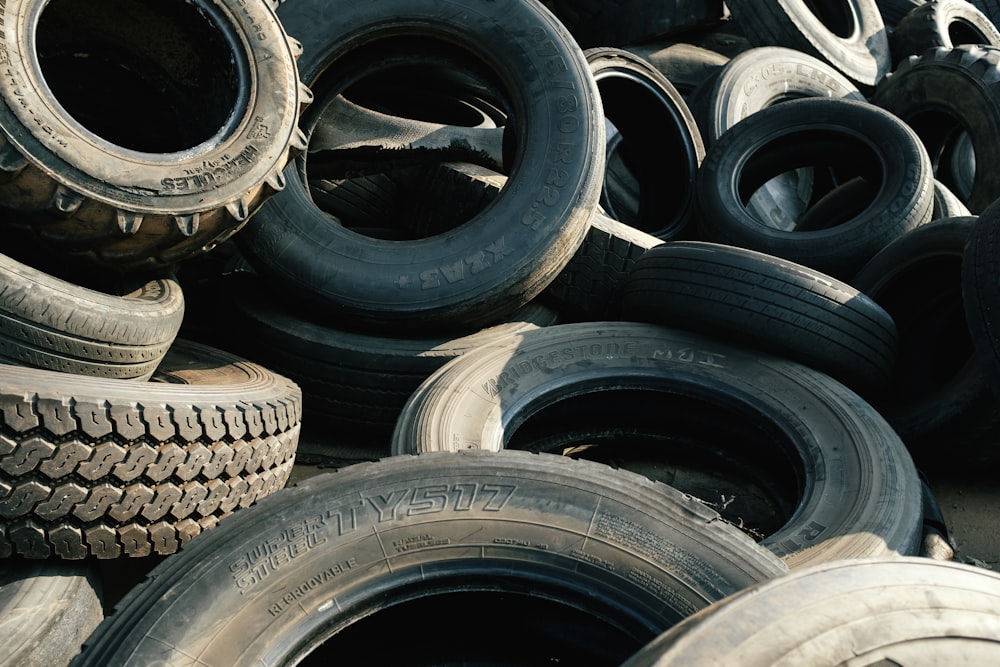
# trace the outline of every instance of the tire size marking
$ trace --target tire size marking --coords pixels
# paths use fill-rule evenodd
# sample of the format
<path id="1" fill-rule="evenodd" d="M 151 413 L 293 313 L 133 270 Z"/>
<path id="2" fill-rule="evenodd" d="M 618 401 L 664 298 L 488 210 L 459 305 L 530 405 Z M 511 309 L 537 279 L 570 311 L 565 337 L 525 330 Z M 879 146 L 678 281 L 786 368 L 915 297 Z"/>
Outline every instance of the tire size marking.
<path id="1" fill-rule="evenodd" d="M 689 348 L 688 347 L 676 349 L 658 349 L 653 353 L 652 358 L 658 360 L 663 360 L 676 361 L 684 363 L 692 363 L 717 368 L 724 368 L 728 367 L 720 361 L 725 359 L 727 355 L 712 352 L 708 350 Z"/>
<path id="2" fill-rule="evenodd" d="M 588 359 L 599 358 L 611 359 L 618 357 L 633 357 L 636 352 L 638 344 L 634 341 L 620 342 L 594 343 L 552 350 L 544 354 L 538 354 L 528 359 L 517 361 L 511 361 L 505 366 L 503 371 L 482 384 L 482 390 L 489 398 L 495 398 L 507 387 L 524 377 L 536 372 L 544 372 Z"/>
<path id="3" fill-rule="evenodd" d="M 504 235 L 500 237 L 482 249 L 462 259 L 414 274 L 402 274 L 393 282 L 401 288 L 417 286 L 422 290 L 431 290 L 463 281 L 469 275 L 476 275 L 500 263 L 513 252 L 513 248 L 507 247 Z"/>

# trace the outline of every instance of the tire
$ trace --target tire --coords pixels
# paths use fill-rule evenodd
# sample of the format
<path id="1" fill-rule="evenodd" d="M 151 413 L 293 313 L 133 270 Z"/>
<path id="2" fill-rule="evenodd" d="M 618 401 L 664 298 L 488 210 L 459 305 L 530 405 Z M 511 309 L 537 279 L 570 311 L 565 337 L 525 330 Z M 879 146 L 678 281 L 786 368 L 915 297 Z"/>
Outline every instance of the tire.
<path id="1" fill-rule="evenodd" d="M 25 213 L 38 235 L 52 245 L 119 271 L 163 268 L 211 248 L 238 230 L 269 195 L 283 187 L 282 171 L 290 156 L 305 145 L 297 125 L 300 108 L 312 95 L 299 81 L 294 61 L 300 46 L 286 35 L 269 4 L 223 0 L 161 3 L 113 1 L 98 14 L 82 1 L 11 0 L 2 9 L 9 76 L 0 83 L 0 122 L 5 130 L 0 153 L 0 202 Z M 130 91 L 142 100 L 145 114 L 126 101 Z M 189 109 L 200 109 L 195 119 Z"/>
<path id="2" fill-rule="evenodd" d="M 624 663 L 623 667 L 671 667 L 736 665 L 758 667 L 782 664 L 807 664 L 817 667 L 854 664 L 995 664 L 1000 657 L 1000 575 L 971 565 L 917 558 L 844 561 L 801 570 L 754 587 L 712 606 L 669 630 Z"/>
<path id="3" fill-rule="evenodd" d="M 708 144 L 714 143 L 725 132 L 739 121 L 755 112 L 788 100 L 809 97 L 845 98 L 865 101 L 864 97 L 853 82 L 827 63 L 801 51 L 777 46 L 767 46 L 748 49 L 728 61 L 711 80 L 707 81 L 694 92 L 690 103 Z"/>
<path id="4" fill-rule="evenodd" d="M 597 212 L 590 226 L 582 246 L 543 294 L 544 298 L 553 303 L 565 318 L 592 321 L 617 318 L 623 286 L 635 262 L 649 249 L 664 243 L 661 239 Z"/>
<path id="5" fill-rule="evenodd" d="M 692 93 L 690 107 L 703 133 L 706 143 L 710 145 L 740 120 L 751 114 L 784 101 L 806 97 L 844 98 L 865 101 L 864 96 L 850 80 L 829 64 L 800 51 L 782 47 L 755 47 L 735 56 L 711 78 L 707 80 Z M 777 175 L 752 196 L 749 207 L 755 214 L 780 229 L 795 229 L 795 219 L 807 209 L 811 195 L 813 176 L 811 169 L 800 169 L 793 172 Z"/>
<path id="6" fill-rule="evenodd" d="M 805 98 L 787 101 L 761 110 L 737 123 L 709 147 L 696 184 L 698 227 L 703 240 L 743 247 L 787 259 L 844 280 L 854 275 L 867 260 L 895 237 L 930 220 L 933 208 L 933 175 L 929 158 L 917 135 L 899 119 L 870 103 L 844 99 Z M 751 213 L 747 204 L 749 197 L 774 176 L 806 165 L 834 173 L 842 183 L 859 176 L 872 185 L 876 194 L 859 214 L 831 227 L 801 232 L 775 229 Z M 823 194 L 821 187 L 814 189 L 814 195 Z"/>
<path id="7" fill-rule="evenodd" d="M 728 14 L 721 0 L 677 0 L 667 3 L 645 0 L 542 0 L 542 4 L 552 11 L 573 35 L 582 48 L 617 47 L 645 42 L 665 35 L 684 32 L 702 26 L 710 26 L 721 21 Z"/>
<path id="8" fill-rule="evenodd" d="M 1000 195 L 1000 170 L 994 167 L 1000 157 L 1000 147 L 994 139 L 1000 135 L 1000 92 L 995 90 L 993 82 L 1000 73 L 1000 48 L 974 45 L 961 45 L 950 48 L 939 47 L 902 61 L 892 75 L 877 87 L 869 100 L 900 118 L 915 130 L 931 156 L 935 176 L 960 197 L 975 216 Z M 952 162 L 965 159 L 965 152 L 957 150 L 963 133 L 967 133 L 975 156 L 975 172 L 971 188 L 962 186 L 954 176 Z"/>
<path id="9" fill-rule="evenodd" d="M 0 636 L 4 636 L 4 651 L 0 661 L 1 667 L 50 667 L 66 665 L 79 653 L 86 638 L 104 619 L 99 581 L 90 565 L 7 560 L 0 575 Z"/>
<path id="10" fill-rule="evenodd" d="M 0 363 L 18 365 L 89 376 L 120 379 L 149 379 L 176 337 L 184 315 L 184 298 L 180 287 L 172 276 L 139 281 L 138 286 L 124 294 L 92 290 L 60 279 L 4 255 L 0 255 Z"/>
<path id="11" fill-rule="evenodd" d="M 556 322 L 557 314 L 554 309 L 533 302 L 521 308 L 507 321 L 479 330 L 457 330 L 446 336 L 429 337 L 380 335 L 348 330 L 283 304 L 279 295 L 267 291 L 260 280 L 247 279 L 230 285 L 231 298 L 235 305 L 235 315 L 230 324 L 243 333 L 238 348 L 244 355 L 293 380 L 310 400 L 310 415 L 303 438 L 323 443 L 330 433 L 338 433 L 336 440 L 358 438 L 375 443 L 383 457 L 389 454 L 389 439 L 400 411 L 410 395 L 426 377 L 448 361 L 482 345 Z"/>
<path id="12" fill-rule="evenodd" d="M 978 217 L 963 252 L 961 268 L 961 290 L 963 306 L 975 353 L 984 366 L 995 396 L 1000 396 L 1000 321 L 995 304 L 1000 303 L 1000 265 L 997 248 L 1000 238 L 995 228 L 1000 224 L 1000 205 L 990 205 Z"/>
<path id="13" fill-rule="evenodd" d="M 890 43 L 894 63 L 898 63 L 912 55 L 919 56 L 929 49 L 941 47 L 952 48 L 961 44 L 1000 46 L 1000 32 L 987 16 L 967 0 L 931 0 L 912 9 L 898 24 L 890 36 Z"/>
<path id="14" fill-rule="evenodd" d="M 490 207 L 458 228 L 430 237 L 403 243 L 366 238 L 329 223 L 329 218 L 312 205 L 296 167 L 289 167 L 286 190 L 271 199 L 235 239 L 256 269 L 281 284 L 292 285 L 314 301 L 359 327 L 393 325 L 414 331 L 447 330 L 455 325 L 486 326 L 499 321 L 538 295 L 556 276 L 582 242 L 597 205 L 603 168 L 604 127 L 598 94 L 581 51 L 561 24 L 538 4 L 511 1 L 463 3 L 461 18 L 451 8 L 429 0 L 405 0 L 353 5 L 331 14 L 322 0 L 306 0 L 285 5 L 278 10 L 286 30 L 304 43 L 305 52 L 299 61 L 300 77 L 321 91 L 324 101 L 364 76 L 422 61 L 414 52 L 411 39 L 443 49 L 464 66 L 489 70 L 486 84 L 498 98 L 508 98 L 518 117 L 503 130 L 511 165 L 507 186 Z M 322 105 L 317 102 L 304 125 L 308 132 Z"/>
<path id="15" fill-rule="evenodd" d="M 875 0 L 747 0 L 732 0 L 726 4 L 753 46 L 781 46 L 804 52 L 827 62 L 859 85 L 872 86 L 878 83 L 891 68 L 890 50 L 883 20 Z"/>
<path id="16" fill-rule="evenodd" d="M 205 665 L 294 664 L 306 656 L 320 663 L 370 650 L 372 638 L 400 620 L 396 640 L 379 648 L 380 659 L 394 664 L 523 663 L 543 651 L 555 661 L 616 666 L 656 634 L 719 597 L 784 573 L 783 564 L 700 504 L 666 486 L 596 464 L 522 452 L 474 453 L 389 458 L 313 477 L 262 502 L 160 564 L 146 581 L 131 592 L 108 621 L 93 633 L 75 667 L 94 665 L 149 665 L 158 660 L 185 660 L 194 650 Z M 508 632 L 497 633 L 493 619 L 509 630 L 529 632 L 536 641 L 511 642 Z M 265 546 L 283 562 L 275 568 L 259 548 Z M 441 613 L 455 632 L 439 633 Z"/>
<path id="17" fill-rule="evenodd" d="M 875 0 L 891 38 L 892 31 L 902 18 L 909 12 L 915 8 L 929 1 L 927 0 Z"/>
<path id="18" fill-rule="evenodd" d="M 641 57 L 661 72 L 686 99 L 699 85 L 728 62 L 729 58 L 710 49 L 678 41 L 661 41 L 627 46 L 627 50 Z"/>
<path id="19" fill-rule="evenodd" d="M 149 383 L 96 379 L 4 365 L 0 380 L 0 515 L 3 519 L 0 556 L 73 559 L 167 554 L 237 510 L 282 487 L 291 471 L 300 427 L 300 389 L 290 381 L 222 351 L 178 339 Z"/>
<path id="20" fill-rule="evenodd" d="M 694 180 L 705 153 L 701 133 L 687 104 L 677 89 L 654 67 L 638 56 L 619 48 L 592 48 L 584 52 L 601 98 L 604 115 L 617 131 L 618 140 L 607 144 L 606 172 L 600 201 L 605 213 L 615 219 L 665 240 L 684 237 L 693 216 Z M 634 187 L 620 187 L 619 178 Z"/>
<path id="21" fill-rule="evenodd" d="M 798 491 L 775 493 L 788 499 L 782 524 L 761 542 L 793 567 L 830 559 L 896 553 L 915 553 L 921 530 L 921 489 L 913 463 L 897 435 L 869 405 L 839 383 L 800 364 L 720 342 L 715 339 L 653 325 L 623 322 L 599 322 L 558 325 L 523 334 L 500 344 L 479 348 L 440 368 L 416 390 L 401 413 L 392 440 L 393 454 L 470 449 L 534 448 L 543 442 L 545 451 L 564 451 L 602 438 L 615 446 L 615 436 L 634 434 L 659 447 L 660 461 L 684 456 L 704 458 L 760 473 L 761 485 Z M 579 439 L 560 435 L 568 430 L 581 434 Z"/>
<path id="22" fill-rule="evenodd" d="M 945 218 L 950 218 L 967 217 L 972 215 L 967 207 L 960 198 L 939 180 L 935 178 L 934 185 L 934 203 L 933 207 L 932 220 L 937 220 Z"/>
<path id="23" fill-rule="evenodd" d="M 976 222 L 975 217 L 941 219 L 921 226 L 898 238 L 873 257 L 852 280 L 852 284 L 886 309 L 896 323 L 899 331 L 899 353 L 892 375 L 891 389 L 874 404 L 904 441 L 918 462 L 939 467 L 947 459 L 960 460 L 980 442 L 991 440 L 1000 418 L 988 379 L 988 368 L 976 354 L 963 306 L 962 291 L 962 273 L 963 253 Z M 947 453 L 938 451 L 942 442 L 953 442 Z"/>
<path id="24" fill-rule="evenodd" d="M 888 386 L 896 357 L 897 335 L 893 319 L 882 307 L 850 285 L 800 265 L 749 250 L 706 242 L 676 241 L 652 248 L 637 260 L 625 284 L 620 314 L 622 319 L 654 323 L 703 333 L 790 359 L 829 374 L 866 398 L 881 396 Z"/>

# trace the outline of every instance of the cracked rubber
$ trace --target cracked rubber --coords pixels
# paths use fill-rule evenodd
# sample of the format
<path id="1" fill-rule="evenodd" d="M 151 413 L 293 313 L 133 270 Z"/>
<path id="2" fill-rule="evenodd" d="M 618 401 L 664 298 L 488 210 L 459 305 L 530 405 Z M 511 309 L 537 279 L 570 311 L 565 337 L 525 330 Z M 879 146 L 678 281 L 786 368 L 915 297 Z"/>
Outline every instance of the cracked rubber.
<path id="1" fill-rule="evenodd" d="M 283 487 L 292 468 L 299 433 L 301 392 L 293 382 L 225 352 L 178 339 L 149 383 L 91 378 L 7 365 L 0 369 L 0 556 L 76 559 L 167 554 L 237 510 Z"/>
<path id="2" fill-rule="evenodd" d="M 301 106 L 311 100 L 311 92 L 298 80 L 296 62 L 302 46 L 286 35 L 269 3 L 238 0 L 105 1 L 99 13 L 83 0 L 11 0 L 0 7 L 0 17 L 6 29 L 1 44 L 6 75 L 0 83 L 0 200 L 50 245 L 125 272 L 168 266 L 209 249 L 236 232 L 268 197 L 283 187 L 282 171 L 291 156 L 306 146 L 297 124 Z"/>

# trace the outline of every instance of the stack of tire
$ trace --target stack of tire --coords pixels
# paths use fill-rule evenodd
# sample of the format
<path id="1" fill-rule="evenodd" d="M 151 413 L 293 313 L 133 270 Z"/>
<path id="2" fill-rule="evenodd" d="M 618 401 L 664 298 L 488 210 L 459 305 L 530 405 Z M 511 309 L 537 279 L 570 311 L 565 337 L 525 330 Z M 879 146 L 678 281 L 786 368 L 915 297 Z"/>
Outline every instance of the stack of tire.
<path id="1" fill-rule="evenodd" d="M 333 8 L 324 0 L 101 0 L 9 0 L 2 8 L 6 75 L 0 79 L 2 256 L 0 296 L 0 552 L 8 566 L 0 590 L 0 626 L 17 647 L 10 665 L 313 664 L 362 655 L 411 664 L 762 664 L 898 660 L 996 660 L 1000 577 L 952 560 L 946 529 L 922 466 L 991 464 L 1000 381 L 994 239 L 1000 185 L 991 156 L 1000 126 L 1000 37 L 988 12 L 962 0 L 656 2 L 636 0 L 376 0 Z M 147 581 L 130 588 L 107 618 L 92 564 L 125 558 L 151 562 Z M 333 468 L 285 489 L 296 462 Z M 757 640 L 761 617 L 778 640 Z"/>

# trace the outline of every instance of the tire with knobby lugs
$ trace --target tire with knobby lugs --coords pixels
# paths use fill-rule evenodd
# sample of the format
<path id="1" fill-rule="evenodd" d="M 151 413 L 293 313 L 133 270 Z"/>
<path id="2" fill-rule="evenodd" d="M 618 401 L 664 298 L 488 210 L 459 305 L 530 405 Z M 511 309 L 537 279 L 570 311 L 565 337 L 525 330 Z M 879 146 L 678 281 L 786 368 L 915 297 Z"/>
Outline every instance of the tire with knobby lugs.
<path id="1" fill-rule="evenodd" d="M 165 2 L 109 0 L 98 13 L 83 0 L 9 0 L 0 10 L 5 31 L 2 44 L 7 75 L 0 84 L 0 125 L 0 200 L 49 244 L 118 270 L 144 270 L 167 266 L 211 248 L 237 231 L 269 196 L 283 187 L 283 170 L 291 155 L 306 146 L 297 125 L 301 107 L 312 95 L 299 81 L 295 62 L 301 46 L 285 34 L 270 3 L 238 0 L 169 0 Z"/>

